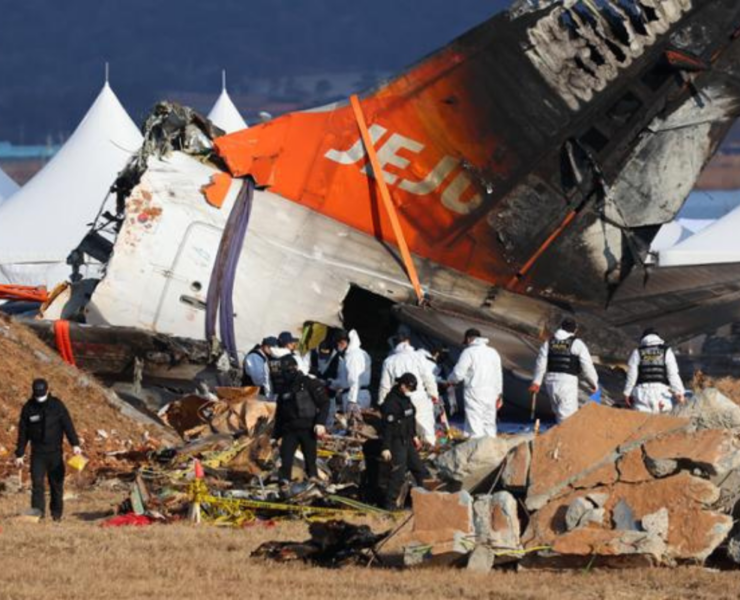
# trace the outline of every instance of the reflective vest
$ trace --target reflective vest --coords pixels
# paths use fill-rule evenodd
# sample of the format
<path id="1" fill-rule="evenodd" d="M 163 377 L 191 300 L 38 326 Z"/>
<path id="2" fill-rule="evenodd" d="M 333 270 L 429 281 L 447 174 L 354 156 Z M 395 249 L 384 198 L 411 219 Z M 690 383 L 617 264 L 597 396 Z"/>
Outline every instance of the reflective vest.
<path id="1" fill-rule="evenodd" d="M 663 345 L 658 346 L 645 346 L 638 349 L 640 359 L 637 384 L 656 383 L 669 384 L 666 359 L 668 348 Z"/>
<path id="2" fill-rule="evenodd" d="M 576 339 L 575 336 L 562 340 L 551 339 L 549 342 L 548 363 L 547 370 L 550 373 L 562 373 L 577 376 L 581 373 L 581 365 L 579 357 L 573 354 L 572 347 Z"/>
<path id="3" fill-rule="evenodd" d="M 278 358 L 271 358 L 267 361 L 272 393 L 278 397 L 290 393 L 290 383 L 286 377 L 287 365 L 288 360 L 294 361 L 296 359 L 291 355 Z"/>

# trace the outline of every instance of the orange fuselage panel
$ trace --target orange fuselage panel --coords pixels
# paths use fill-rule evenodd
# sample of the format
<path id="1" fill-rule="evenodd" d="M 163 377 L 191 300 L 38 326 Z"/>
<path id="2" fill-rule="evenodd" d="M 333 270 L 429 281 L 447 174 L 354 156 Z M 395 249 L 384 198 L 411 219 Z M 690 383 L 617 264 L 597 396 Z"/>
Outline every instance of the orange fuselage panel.
<path id="1" fill-rule="evenodd" d="M 484 125 L 475 122 L 477 100 L 468 92 L 466 63 L 450 49 L 381 89 L 378 93 L 362 100 L 362 107 L 380 161 L 409 246 L 414 254 L 494 284 L 503 281 L 513 273 L 497 252 L 496 234 L 482 217 L 490 207 L 493 182 L 486 185 L 478 174 L 496 172 L 498 180 L 506 180 L 519 161 Z M 249 176 L 275 193 L 386 242 L 396 243 L 386 212 L 382 209 L 356 119 L 349 104 L 311 112 L 293 113 L 261 125 L 216 140 L 216 148 L 235 176 Z"/>

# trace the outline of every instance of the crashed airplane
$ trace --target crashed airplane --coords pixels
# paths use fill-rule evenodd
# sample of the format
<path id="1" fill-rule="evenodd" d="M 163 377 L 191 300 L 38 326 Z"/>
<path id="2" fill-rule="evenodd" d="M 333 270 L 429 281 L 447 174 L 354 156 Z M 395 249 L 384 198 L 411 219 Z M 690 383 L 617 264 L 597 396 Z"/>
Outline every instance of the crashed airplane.
<path id="1" fill-rule="evenodd" d="M 519 1 L 507 12 L 499 14 L 390 81 L 350 101 L 289 114 L 226 136 L 199 115 L 180 107 L 160 104 L 145 126 L 145 144 L 116 183 L 117 210 L 100 218 L 75 255 L 81 260 L 102 263 L 103 278 L 75 282 L 44 310 L 46 319 L 70 319 L 72 344 L 79 364 L 100 359 L 100 343 L 84 343 L 110 326 L 206 341 L 219 338 L 234 361 L 267 333 L 300 328 L 306 320 L 339 327 L 354 290 L 394 305 L 395 317 L 417 329 L 454 342 L 471 323 L 490 333 L 512 372 L 530 370 L 538 340 L 565 314 L 575 314 L 583 325 L 583 334 L 602 361 L 623 360 L 637 333 L 648 323 L 661 328 L 667 338 L 678 340 L 740 317 L 740 264 L 659 270 L 647 264 L 650 245 L 660 226 L 673 220 L 740 110 L 740 5 L 734 0 Z M 383 182 L 393 201 L 383 203 Z"/>

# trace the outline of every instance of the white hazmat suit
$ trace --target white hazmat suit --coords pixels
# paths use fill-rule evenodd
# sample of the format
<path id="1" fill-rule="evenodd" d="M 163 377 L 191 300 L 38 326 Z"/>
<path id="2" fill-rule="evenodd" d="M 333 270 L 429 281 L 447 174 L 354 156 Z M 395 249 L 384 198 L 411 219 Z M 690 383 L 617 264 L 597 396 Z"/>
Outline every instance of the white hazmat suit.
<path id="1" fill-rule="evenodd" d="M 398 378 L 407 373 L 413 374 L 419 383 L 417 390 L 411 395 L 410 399 L 416 410 L 416 426 L 417 434 L 422 441 L 431 445 L 436 443 L 434 408 L 432 399 L 438 398 L 438 391 L 435 379 L 430 368 L 424 363 L 425 359 L 407 342 L 403 342 L 397 345 L 393 353 L 384 361 L 381 375 L 379 391 L 379 404 L 382 404 Z"/>
<path id="2" fill-rule="evenodd" d="M 624 393 L 625 397 L 631 398 L 633 408 L 641 412 L 650 413 L 670 412 L 673 407 L 675 397 L 683 397 L 685 390 L 680 375 L 675 355 L 670 348 L 665 348 L 664 358 L 665 364 L 665 374 L 669 384 L 655 382 L 638 384 L 641 360 L 640 349 L 633 350 L 628 363 L 628 373 Z M 657 348 L 665 347 L 665 342 L 657 335 L 651 334 L 644 337 L 641 341 L 640 348 Z"/>
<path id="3" fill-rule="evenodd" d="M 497 351 L 488 345 L 490 340 L 483 338 L 475 338 L 463 351 L 448 381 L 453 384 L 464 384 L 465 431 L 471 438 L 497 437 L 497 405 L 503 391 L 503 376 L 501 360 Z"/>
<path id="4" fill-rule="evenodd" d="M 340 394 L 344 413 L 349 412 L 350 404 L 357 404 L 362 409 L 370 408 L 372 399 L 369 389 L 371 381 L 372 366 L 370 356 L 361 346 L 361 341 L 358 334 L 355 330 L 350 330 L 349 335 L 348 345 L 343 358 L 339 361 L 337 379 L 331 383 L 331 387 Z"/>
<path id="5" fill-rule="evenodd" d="M 550 345 L 549 341 L 543 344 L 538 355 L 533 383 L 541 387 L 543 383 L 551 401 L 552 409 L 559 424 L 577 412 L 579 407 L 578 395 L 579 377 L 568 373 L 552 373 L 547 371 Z M 579 339 L 574 339 L 571 348 L 571 354 L 578 358 L 582 375 L 594 390 L 598 388 L 598 375 L 595 369 L 591 355 L 585 343 Z M 562 341 L 574 338 L 575 334 L 559 329 L 554 336 L 555 341 Z"/>
<path id="6" fill-rule="evenodd" d="M 431 374 L 434 378 L 440 395 L 446 398 L 449 406 L 449 411 L 447 416 L 453 416 L 457 411 L 457 401 L 454 386 L 448 386 L 447 378 L 443 376 L 442 368 L 438 362 L 434 359 L 431 352 L 426 349 L 419 349 L 418 352 L 424 365 L 431 370 Z"/>

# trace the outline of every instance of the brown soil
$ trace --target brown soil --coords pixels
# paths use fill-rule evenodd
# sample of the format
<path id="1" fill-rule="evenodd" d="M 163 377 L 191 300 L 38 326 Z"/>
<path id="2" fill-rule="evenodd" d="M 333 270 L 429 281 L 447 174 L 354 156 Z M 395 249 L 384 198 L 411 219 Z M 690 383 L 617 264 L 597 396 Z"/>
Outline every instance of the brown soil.
<path id="1" fill-rule="evenodd" d="M 17 424 L 21 409 L 29 397 L 33 378 L 42 377 L 48 380 L 51 393 L 63 400 L 70 411 L 86 455 L 93 459 L 93 465 L 104 461 L 102 453 L 141 446 L 147 428 L 124 415 L 109 402 L 108 392 L 90 376 L 66 364 L 28 329 L 4 315 L 0 315 L 0 480 L 12 470 L 12 463 L 17 434 Z M 97 431 L 104 431 L 108 437 L 98 436 Z"/>
<path id="2" fill-rule="evenodd" d="M 620 570 L 581 570 L 562 572 L 528 571 L 496 571 L 486 575 L 442 568 L 408 571 L 356 568 L 326 570 L 293 563 L 282 565 L 250 558 L 250 554 L 262 541 L 307 539 L 306 526 L 300 522 L 282 523 L 272 529 L 261 527 L 240 530 L 180 525 L 156 525 L 144 528 L 102 529 L 97 522 L 120 496 L 98 492 L 68 501 L 64 523 L 22 524 L 7 518 L 25 507 L 28 500 L 24 493 L 0 500 L 0 598 L 18 600 L 52 597 L 61 600 L 131 599 L 154 598 L 163 600 L 212 598 L 323 599 L 350 597 L 357 599 L 461 598 L 542 599 L 546 598 L 623 599 L 734 599 L 740 586 L 740 572 L 720 572 L 699 568 Z M 377 529 L 387 528 L 389 523 L 379 523 Z"/>

